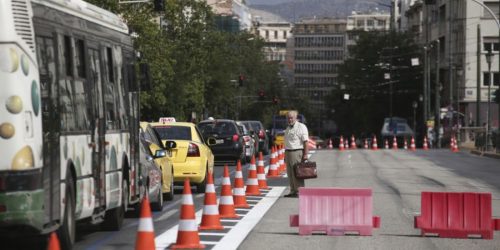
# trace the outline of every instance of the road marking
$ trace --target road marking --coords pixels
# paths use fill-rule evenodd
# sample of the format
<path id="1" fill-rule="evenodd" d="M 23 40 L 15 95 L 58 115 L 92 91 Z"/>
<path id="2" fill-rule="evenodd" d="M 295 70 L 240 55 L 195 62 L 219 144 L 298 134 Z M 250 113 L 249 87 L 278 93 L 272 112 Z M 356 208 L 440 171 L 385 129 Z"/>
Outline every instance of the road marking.
<path id="1" fill-rule="evenodd" d="M 246 215 L 241 215 L 241 219 L 237 220 L 231 219 L 221 219 L 221 222 L 230 222 L 237 223 L 233 226 L 224 226 L 224 228 L 230 229 L 227 234 L 210 232 L 199 232 L 199 235 L 214 236 L 224 236 L 219 242 L 207 241 L 200 241 L 200 244 L 215 245 L 213 249 L 236 249 L 260 220 L 261 220 L 263 216 L 279 198 L 285 189 L 287 187 L 272 187 L 272 188 Z M 178 225 L 172 227 L 155 238 L 156 249 L 165 249 L 171 245 L 171 244 L 176 242 L 178 231 Z M 203 209 L 199 209 L 195 215 L 198 225 L 201 221 Z"/>
<path id="2" fill-rule="evenodd" d="M 161 221 L 167 219 L 173 215 L 179 210 L 177 209 L 173 209 L 171 210 L 170 210 L 166 213 L 155 219 L 153 220 L 156 222 Z"/>
<path id="3" fill-rule="evenodd" d="M 269 193 L 248 213 L 243 217 L 233 229 L 229 231 L 227 235 L 220 240 L 218 244 L 214 246 L 213 250 L 222 249 L 222 250 L 231 249 L 237 249 L 241 242 L 246 238 L 249 233 L 255 226 L 263 217 L 264 215 L 279 198 L 285 189 L 285 187 L 273 187 Z"/>

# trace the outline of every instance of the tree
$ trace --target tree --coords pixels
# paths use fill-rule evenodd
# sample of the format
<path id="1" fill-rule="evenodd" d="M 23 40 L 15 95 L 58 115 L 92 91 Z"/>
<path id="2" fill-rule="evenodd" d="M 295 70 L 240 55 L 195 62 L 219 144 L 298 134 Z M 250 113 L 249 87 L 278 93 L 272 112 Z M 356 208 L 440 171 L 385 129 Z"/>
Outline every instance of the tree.
<path id="1" fill-rule="evenodd" d="M 340 132 L 349 134 L 372 133 L 378 134 L 382 126 L 384 117 L 390 117 L 391 84 L 393 101 L 392 110 L 393 115 L 412 119 L 412 103 L 422 92 L 421 66 L 411 66 L 411 58 L 418 57 L 421 51 L 414 42 L 410 34 L 394 32 L 359 32 L 357 44 L 349 50 L 350 57 L 339 68 L 338 87 L 330 93 L 327 104 L 329 110 L 335 110 L 335 116 Z M 344 94 L 349 94 L 349 100 L 344 99 Z"/>

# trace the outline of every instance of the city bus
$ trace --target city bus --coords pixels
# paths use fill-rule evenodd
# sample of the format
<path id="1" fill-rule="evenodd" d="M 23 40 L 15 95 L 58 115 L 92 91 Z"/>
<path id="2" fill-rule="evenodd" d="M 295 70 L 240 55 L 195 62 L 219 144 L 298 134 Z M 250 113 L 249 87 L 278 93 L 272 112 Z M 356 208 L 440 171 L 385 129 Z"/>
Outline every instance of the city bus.
<path id="1" fill-rule="evenodd" d="M 138 148 L 139 84 L 135 82 L 135 54 L 129 30 L 123 21 L 116 15 L 80 0 L 1 0 L 0 6 L 0 100 L 0 234 L 24 237 L 30 235 L 41 236 L 56 231 L 63 249 L 70 249 L 75 241 L 76 223 L 100 224 L 105 230 L 120 230 L 127 209 L 140 203 L 141 197 L 138 166 Z"/>
<path id="2" fill-rule="evenodd" d="M 287 113 L 291 110 L 280 110 L 278 114 L 274 115 L 273 114 L 272 121 L 271 136 L 273 145 L 283 145 L 284 141 L 284 132 L 288 124 L 287 117 Z M 297 116 L 297 120 L 302 123 L 306 123 L 306 120 L 304 115 L 299 113 Z"/>

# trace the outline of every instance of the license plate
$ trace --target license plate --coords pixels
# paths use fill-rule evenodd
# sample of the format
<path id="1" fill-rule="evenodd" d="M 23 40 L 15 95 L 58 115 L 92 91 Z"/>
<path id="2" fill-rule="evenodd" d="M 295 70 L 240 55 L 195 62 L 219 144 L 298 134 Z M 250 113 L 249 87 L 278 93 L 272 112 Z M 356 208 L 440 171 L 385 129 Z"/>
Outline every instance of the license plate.
<path id="1" fill-rule="evenodd" d="M 224 140 L 222 139 L 216 139 L 216 144 L 220 144 L 224 143 Z"/>

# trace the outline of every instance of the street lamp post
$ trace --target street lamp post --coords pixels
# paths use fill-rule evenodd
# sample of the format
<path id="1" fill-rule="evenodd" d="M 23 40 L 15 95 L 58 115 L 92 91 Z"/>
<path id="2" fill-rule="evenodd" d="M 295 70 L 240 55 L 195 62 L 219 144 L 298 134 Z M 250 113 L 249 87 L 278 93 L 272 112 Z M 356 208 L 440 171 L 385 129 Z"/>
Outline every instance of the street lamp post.
<path id="1" fill-rule="evenodd" d="M 413 130 L 415 134 L 416 128 L 416 110 L 418 106 L 418 105 L 417 101 L 413 101 L 412 105 L 413 109 Z"/>
<path id="2" fill-rule="evenodd" d="M 491 80 L 492 82 L 491 68 L 492 58 L 494 54 L 492 52 L 490 48 L 488 51 L 489 52 L 485 54 L 486 58 L 486 61 L 488 65 L 488 73 L 489 77 L 488 82 L 488 89 L 487 96 L 488 94 L 487 101 L 487 116 L 486 137 L 486 142 L 485 140 L 486 147 L 486 151 L 488 151 L 490 147 L 490 138 L 489 134 L 491 129 L 491 116 L 490 111 L 491 97 Z"/>

